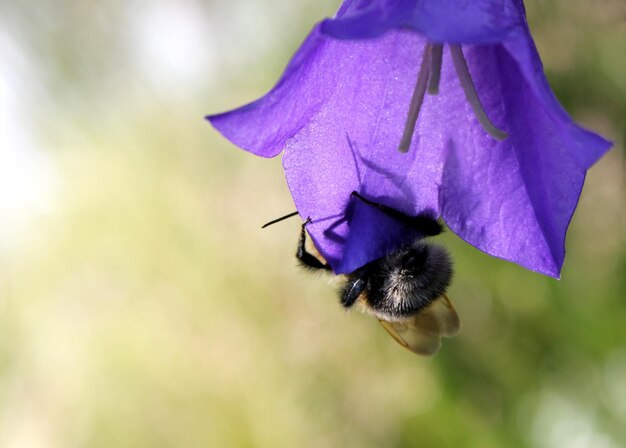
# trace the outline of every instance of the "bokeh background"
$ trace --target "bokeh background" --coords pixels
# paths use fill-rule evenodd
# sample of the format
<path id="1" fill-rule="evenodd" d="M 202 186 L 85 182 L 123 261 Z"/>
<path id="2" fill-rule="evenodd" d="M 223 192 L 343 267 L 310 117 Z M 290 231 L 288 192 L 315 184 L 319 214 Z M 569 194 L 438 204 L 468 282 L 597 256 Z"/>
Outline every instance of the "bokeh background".
<path id="1" fill-rule="evenodd" d="M 420 358 L 398 347 L 373 318 L 340 310 L 331 280 L 299 271 L 293 257 L 299 224 L 296 219 L 261 231 L 260 224 L 294 209 L 278 160 L 262 160 L 233 147 L 205 122 L 202 116 L 246 103 L 269 89 L 314 22 L 336 10 L 340 0 L 209 0 L 97 1 L 44 0 L 0 2 L 0 447 L 461 447 L 614 448 L 626 446 L 626 193 L 624 147 L 626 132 L 626 4 L 621 0 L 526 0 L 529 20 L 554 91 L 575 119 L 615 141 L 615 149 L 591 170 L 567 240 L 568 255 L 560 282 L 479 253 L 448 233 L 442 238 L 456 257 L 457 274 L 450 292 L 463 321 L 462 335 L 447 341 L 435 359 Z"/>

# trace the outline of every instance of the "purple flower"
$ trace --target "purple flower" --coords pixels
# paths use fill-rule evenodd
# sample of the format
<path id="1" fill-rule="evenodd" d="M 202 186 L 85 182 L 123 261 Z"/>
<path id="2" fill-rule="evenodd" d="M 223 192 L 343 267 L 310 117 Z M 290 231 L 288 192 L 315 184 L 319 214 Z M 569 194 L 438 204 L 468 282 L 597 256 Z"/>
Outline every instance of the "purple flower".
<path id="1" fill-rule="evenodd" d="M 450 229 L 466 241 L 484 252 L 558 278 L 564 258 L 565 234 L 579 197 L 587 169 L 612 146 L 608 141 L 576 125 L 554 98 L 543 73 L 542 65 L 529 32 L 522 0 L 346 0 L 335 18 L 317 25 L 292 59 L 277 85 L 261 99 L 233 111 L 207 117 L 221 133 L 241 148 L 263 157 L 273 157 L 285 150 L 283 160 L 287 181 L 301 218 L 313 220 L 307 227 L 317 248 L 337 273 L 348 273 L 416 236 L 400 223 L 349 195 L 355 190 L 370 199 L 412 215 L 427 211 L 442 217 Z"/>

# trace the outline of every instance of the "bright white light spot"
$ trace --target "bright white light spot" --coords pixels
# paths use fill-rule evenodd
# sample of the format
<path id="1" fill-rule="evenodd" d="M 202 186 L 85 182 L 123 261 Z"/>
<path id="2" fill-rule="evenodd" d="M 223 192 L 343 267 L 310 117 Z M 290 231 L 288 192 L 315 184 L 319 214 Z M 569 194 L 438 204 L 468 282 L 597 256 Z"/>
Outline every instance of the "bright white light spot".
<path id="1" fill-rule="evenodd" d="M 604 374 L 604 384 L 603 397 L 606 403 L 618 414 L 626 421 L 626 351 L 622 350 L 614 353 L 610 356 L 605 367 Z"/>
<path id="2" fill-rule="evenodd" d="M 215 53 L 214 43 L 208 31 L 209 25 L 198 5 L 187 1 L 168 2 L 156 1 L 143 3 L 141 9 L 135 11 L 133 29 L 136 58 L 143 75 L 158 86 L 178 90 L 189 90 L 197 88 L 196 81 L 206 83 L 216 67 L 213 61 Z"/>
<path id="3" fill-rule="evenodd" d="M 38 146 L 33 134 L 29 108 L 37 106 L 36 100 L 32 97 L 35 84 L 33 77 L 33 68 L 29 63 L 28 57 L 13 38 L 0 30 L 0 58 L 3 62 L 0 66 L 0 249 L 3 250 L 18 243 L 22 237 L 27 236 L 32 220 L 38 215 L 49 212 L 53 208 L 55 201 L 55 179 L 53 167 L 49 158 Z"/>
<path id="4" fill-rule="evenodd" d="M 563 396 L 549 391 L 540 404 L 536 414 L 533 429 L 533 434 L 537 447 L 548 448 L 586 448 L 590 447 L 599 448 L 617 448 L 618 446 L 609 436 L 601 431 L 593 408 L 582 407 Z"/>

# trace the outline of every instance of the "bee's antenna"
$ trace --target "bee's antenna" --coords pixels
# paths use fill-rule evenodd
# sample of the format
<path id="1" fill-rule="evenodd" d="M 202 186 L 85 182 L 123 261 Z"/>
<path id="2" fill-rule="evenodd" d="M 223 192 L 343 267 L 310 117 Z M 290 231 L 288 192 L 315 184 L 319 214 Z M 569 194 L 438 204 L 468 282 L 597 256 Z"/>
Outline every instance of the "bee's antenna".
<path id="1" fill-rule="evenodd" d="M 281 217 L 268 222 L 261 227 L 262 229 L 279 222 L 297 215 L 298 213 L 298 211 L 294 211 L 294 212 L 288 214 Z"/>

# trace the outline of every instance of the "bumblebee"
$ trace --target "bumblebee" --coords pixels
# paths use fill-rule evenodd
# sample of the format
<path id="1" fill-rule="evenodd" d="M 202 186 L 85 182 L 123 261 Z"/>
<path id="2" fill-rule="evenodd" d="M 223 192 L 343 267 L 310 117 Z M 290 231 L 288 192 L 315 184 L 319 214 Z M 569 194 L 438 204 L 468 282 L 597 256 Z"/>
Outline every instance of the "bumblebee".
<path id="1" fill-rule="evenodd" d="M 363 311 L 376 317 L 388 333 L 402 346 L 415 353 L 422 355 L 433 355 L 440 349 L 442 336 L 448 337 L 456 335 L 460 328 L 459 318 L 446 292 L 453 275 L 451 256 L 442 247 L 423 242 L 424 238 L 440 234 L 443 230 L 441 223 L 427 214 L 411 216 L 368 199 L 353 191 L 352 196 L 417 230 L 423 236 L 371 262 L 344 276 L 345 282 L 339 293 L 341 305 L 348 310 L 356 306 Z M 306 250 L 306 225 L 311 222 L 310 218 L 302 224 L 296 255 L 300 265 L 309 270 L 331 271 L 331 266 Z"/>
<path id="2" fill-rule="evenodd" d="M 458 333 L 460 328 L 459 318 L 446 293 L 452 279 L 452 259 L 444 248 L 424 242 L 422 237 L 365 265 L 345 276 L 345 282 L 339 293 L 339 300 L 342 306 L 349 309 L 357 305 L 364 311 L 377 317 L 384 328 L 400 345 L 420 355 L 433 355 L 440 349 L 442 336 L 450 337 Z M 384 205 L 371 201 L 354 191 L 352 196 L 407 224 L 426 237 L 438 235 L 443 231 L 442 225 L 433 217 L 426 214 L 410 216 Z M 307 269 L 331 271 L 331 267 L 306 250 L 306 225 L 311 221 L 309 219 L 302 224 L 296 257 L 301 265 Z"/>

